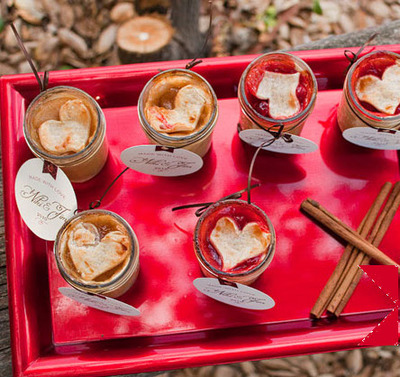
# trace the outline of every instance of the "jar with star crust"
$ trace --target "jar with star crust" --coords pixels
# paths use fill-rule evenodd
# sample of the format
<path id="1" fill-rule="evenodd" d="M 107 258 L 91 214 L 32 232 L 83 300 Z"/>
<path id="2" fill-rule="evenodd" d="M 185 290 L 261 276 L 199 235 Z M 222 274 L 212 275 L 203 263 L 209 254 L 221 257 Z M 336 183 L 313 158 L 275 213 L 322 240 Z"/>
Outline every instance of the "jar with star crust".
<path id="1" fill-rule="evenodd" d="M 85 182 L 97 175 L 106 163 L 108 155 L 108 146 L 106 138 L 106 125 L 103 112 L 95 100 L 82 90 L 73 87 L 59 86 L 47 90 L 39 94 L 31 103 L 26 112 L 24 122 L 24 135 L 27 143 L 34 155 L 42 159 L 49 161 L 63 170 L 71 182 Z"/>
<path id="2" fill-rule="evenodd" d="M 344 131 L 350 128 L 359 127 L 370 127 L 386 129 L 400 129 L 400 55 L 389 51 L 374 51 L 362 57 L 353 64 L 347 74 L 345 81 L 342 95 L 338 109 L 337 118 L 340 129 Z"/>
<path id="3" fill-rule="evenodd" d="M 105 210 L 95 209 L 81 212 L 69 219 L 58 232 L 54 246 L 54 252 L 58 268 L 63 278 L 73 287 L 81 291 L 108 296 L 114 298 L 121 296 L 129 290 L 137 279 L 139 272 L 139 245 L 136 235 L 128 223 L 120 216 L 115 213 Z"/>
<path id="4" fill-rule="evenodd" d="M 138 103 L 138 113 L 141 126 L 151 144 L 169 147 L 186 149 L 203 157 L 210 148 L 213 132 L 218 116 L 218 107 L 216 95 L 208 82 L 201 76 L 196 73 L 186 69 L 171 69 L 158 74 L 149 81 L 141 92 Z"/>
<path id="5" fill-rule="evenodd" d="M 238 127 L 239 132 L 248 129 L 269 129 L 276 132 L 283 125 L 283 132 L 296 135 L 300 134 L 306 120 L 314 108 L 317 91 L 317 82 L 311 69 L 303 60 L 289 53 L 278 52 L 265 54 L 252 61 L 243 73 L 239 82 L 238 95 L 241 111 Z"/>
<path id="6" fill-rule="evenodd" d="M 212 204 L 202 215 L 195 228 L 194 241 L 194 250 L 204 276 L 217 278 L 232 283 L 251 284 L 264 272 L 271 262 L 274 256 L 276 239 L 273 225 L 264 211 L 257 206 L 241 200 L 226 200 Z"/>

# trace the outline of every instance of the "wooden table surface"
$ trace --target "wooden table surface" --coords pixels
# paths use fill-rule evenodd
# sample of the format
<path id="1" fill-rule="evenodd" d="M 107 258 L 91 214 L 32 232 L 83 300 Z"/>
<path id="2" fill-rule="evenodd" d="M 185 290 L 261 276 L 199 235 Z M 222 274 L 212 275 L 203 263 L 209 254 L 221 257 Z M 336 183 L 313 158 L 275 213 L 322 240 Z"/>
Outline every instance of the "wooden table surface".
<path id="1" fill-rule="evenodd" d="M 12 376 L 11 354 L 10 343 L 10 331 L 9 327 L 8 304 L 7 288 L 6 267 L 5 242 L 4 231 L 4 212 L 2 203 L 1 201 L 0 214 L 0 372 L 1 376 L 6 377 Z M 2 179 L 1 181 L 0 187 L 1 197 L 3 199 L 3 190 Z"/>

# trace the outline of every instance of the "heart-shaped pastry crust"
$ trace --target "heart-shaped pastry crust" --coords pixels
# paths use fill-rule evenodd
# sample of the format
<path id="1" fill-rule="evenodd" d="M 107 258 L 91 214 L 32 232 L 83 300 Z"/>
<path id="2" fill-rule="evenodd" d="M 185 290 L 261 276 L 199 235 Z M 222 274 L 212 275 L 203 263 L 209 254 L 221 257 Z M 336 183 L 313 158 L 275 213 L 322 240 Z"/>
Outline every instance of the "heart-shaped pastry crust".
<path id="1" fill-rule="evenodd" d="M 261 254 L 266 251 L 271 241 L 271 234 L 262 230 L 260 226 L 255 222 L 248 223 L 242 230 L 239 229 L 235 221 L 229 217 L 222 217 L 217 222 L 211 233 L 210 239 L 213 246 L 222 258 L 223 268 L 224 271 L 228 271 L 245 261 Z"/>
<path id="2" fill-rule="evenodd" d="M 89 138 L 91 119 L 89 111 L 81 100 L 69 100 L 61 106 L 59 111 L 60 121 L 56 120 L 48 120 L 44 122 L 39 126 L 38 131 L 40 142 L 45 149 L 53 154 L 60 155 L 72 152 L 76 153 L 85 148 Z"/>
<path id="3" fill-rule="evenodd" d="M 373 75 L 367 75 L 363 76 L 357 80 L 355 89 L 358 99 L 368 103 L 375 107 L 379 111 L 386 114 L 393 115 L 400 103 L 400 66 L 396 64 L 387 68 L 384 72 L 381 79 Z"/>
<path id="4" fill-rule="evenodd" d="M 201 115 L 204 106 L 206 102 L 206 95 L 203 90 L 191 85 L 186 85 L 177 92 L 174 103 L 175 107 L 172 109 L 167 109 L 163 107 L 155 106 L 150 106 L 147 110 L 147 119 L 153 128 L 160 132 L 171 133 L 181 131 L 193 131 L 196 127 Z"/>
<path id="5" fill-rule="evenodd" d="M 297 97 L 296 92 L 300 77 L 300 73 L 298 72 L 291 74 L 275 73 L 277 72 L 266 71 L 257 89 L 256 96 L 258 99 L 269 100 L 269 112 L 271 117 L 276 119 L 287 118 L 299 112 L 300 108 L 300 103 Z"/>
<path id="6" fill-rule="evenodd" d="M 80 222 L 70 230 L 68 241 L 67 243 L 72 261 L 77 271 L 84 280 L 91 281 L 102 274 L 114 268 L 124 261 L 130 252 L 128 236 L 119 231 L 112 231 L 108 233 L 101 239 L 98 229 L 91 223 Z"/>

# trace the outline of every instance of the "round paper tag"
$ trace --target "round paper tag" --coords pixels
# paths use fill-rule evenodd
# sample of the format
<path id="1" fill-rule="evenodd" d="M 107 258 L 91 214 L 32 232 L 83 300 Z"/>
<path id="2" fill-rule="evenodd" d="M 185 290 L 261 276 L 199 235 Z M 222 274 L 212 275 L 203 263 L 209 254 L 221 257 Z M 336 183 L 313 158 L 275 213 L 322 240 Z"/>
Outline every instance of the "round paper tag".
<path id="1" fill-rule="evenodd" d="M 359 146 L 365 147 L 373 149 L 386 150 L 400 150 L 400 132 L 395 130 L 377 130 L 372 128 L 366 127 L 357 127 L 348 129 L 343 132 L 343 137 L 348 141 Z"/>
<path id="2" fill-rule="evenodd" d="M 101 295 L 85 293 L 71 287 L 60 287 L 59 289 L 60 293 L 69 298 L 87 306 L 103 311 L 119 315 L 134 316 L 140 316 L 140 311 L 133 307 L 125 303 L 118 300 Z"/>
<path id="3" fill-rule="evenodd" d="M 57 233 L 66 220 L 72 216 L 77 208 L 77 201 L 75 193 L 71 183 L 63 171 L 52 164 L 35 157 L 25 162 L 18 171 L 15 183 L 15 195 L 18 208 L 21 215 L 25 223 L 34 234 L 43 239 L 51 241 L 55 240 Z"/>
<path id="4" fill-rule="evenodd" d="M 290 135 L 292 140 L 291 142 L 287 142 L 281 138 L 274 141 L 271 145 L 264 147 L 261 149 L 279 153 L 292 154 L 301 154 L 310 153 L 316 151 L 318 148 L 317 144 L 305 138 L 295 135 Z M 260 129 L 248 129 L 240 132 L 239 137 L 245 142 L 253 146 L 259 148 L 262 144 L 273 140 L 273 137 L 266 132 Z"/>
<path id="5" fill-rule="evenodd" d="M 121 154 L 121 160 L 131 169 L 147 174 L 159 176 L 165 176 L 169 177 L 187 175 L 198 171 L 203 165 L 203 161 L 200 156 L 190 151 L 183 149 L 176 149 L 167 147 L 152 145 L 139 145 L 124 150 Z"/>
<path id="6" fill-rule="evenodd" d="M 252 310 L 265 310 L 270 309 L 275 306 L 275 302 L 271 297 L 260 291 L 245 285 L 234 283 L 233 284 L 221 282 L 217 279 L 213 278 L 198 278 L 193 281 L 194 286 L 202 293 L 211 298 L 229 305 Z"/>

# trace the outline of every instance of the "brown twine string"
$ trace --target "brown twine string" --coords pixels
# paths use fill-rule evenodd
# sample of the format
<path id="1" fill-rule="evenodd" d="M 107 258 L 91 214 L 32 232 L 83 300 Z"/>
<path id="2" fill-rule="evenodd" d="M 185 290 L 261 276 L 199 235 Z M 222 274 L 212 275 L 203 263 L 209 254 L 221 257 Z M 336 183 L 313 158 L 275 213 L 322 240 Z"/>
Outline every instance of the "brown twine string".
<path id="1" fill-rule="evenodd" d="M 90 209 L 95 209 L 99 207 L 101 205 L 102 201 L 106 195 L 119 178 L 128 170 L 129 170 L 129 167 L 127 167 L 117 175 L 111 183 L 106 189 L 103 194 L 100 198 L 90 203 L 89 208 Z"/>
<path id="2" fill-rule="evenodd" d="M 199 51 L 199 52 L 196 57 L 191 60 L 190 62 L 186 64 L 185 69 L 191 70 L 189 69 L 191 69 L 195 66 L 203 62 L 202 61 L 202 60 L 198 57 L 205 54 L 205 51 L 209 40 L 211 36 L 212 26 L 213 15 L 212 10 L 212 0 L 209 0 L 209 11 L 210 15 L 209 20 L 209 25 L 208 29 L 207 34 L 203 43 L 203 45 Z"/>
<path id="3" fill-rule="evenodd" d="M 379 33 L 373 33 L 367 40 L 359 49 L 356 53 L 353 52 L 349 50 L 344 50 L 344 54 L 346 58 L 349 62 L 349 64 L 344 73 L 346 75 L 349 70 L 353 64 L 357 61 L 360 55 L 365 48 L 369 43 L 373 41 Z"/>
<path id="4" fill-rule="evenodd" d="M 247 192 L 247 200 L 248 204 L 251 204 L 251 190 L 250 190 L 253 171 L 256 159 L 261 149 L 271 145 L 277 140 L 281 138 L 287 143 L 293 142 L 291 135 L 287 134 L 282 134 L 284 126 L 283 124 L 277 124 L 272 126 L 268 129 L 260 128 L 265 131 L 273 137 L 271 140 L 267 140 L 258 147 L 253 156 L 251 161 L 248 175 Z M 276 127 L 278 127 L 278 131 L 273 131 L 271 130 Z M 299 123 L 293 127 L 289 130 L 292 130 L 297 127 Z"/>
<path id="5" fill-rule="evenodd" d="M 241 198 L 242 194 L 252 189 L 260 186 L 260 184 L 255 184 L 251 186 L 224 197 L 214 202 L 197 203 L 193 204 L 184 205 L 172 208 L 172 211 L 174 211 L 191 208 L 200 207 L 195 213 L 196 216 L 199 217 L 204 213 L 206 209 L 212 205 L 226 200 L 233 199 L 237 199 Z"/>
<path id="6" fill-rule="evenodd" d="M 45 71 L 43 79 L 41 79 L 40 75 L 33 62 L 32 58 L 26 48 L 21 37 L 18 32 L 13 22 L 10 22 L 10 26 L 15 36 L 19 46 L 22 51 L 32 70 L 39 85 L 40 91 L 42 92 L 46 90 L 47 88 L 48 83 L 49 75 L 48 71 Z"/>
<path id="7" fill-rule="evenodd" d="M 129 167 L 127 167 L 117 175 L 106 189 L 100 199 L 93 201 L 89 204 L 89 209 L 95 209 L 101 206 L 102 201 L 106 195 L 119 178 L 128 170 L 129 170 Z M 84 211 L 84 209 L 81 209 L 79 208 L 75 210 L 74 213 L 75 214 L 79 212 Z"/>
<path id="8" fill-rule="evenodd" d="M 248 176 L 247 187 L 244 189 L 224 197 L 214 202 L 197 203 L 185 205 L 180 206 L 172 208 L 172 211 L 191 208 L 200 207 L 195 213 L 196 217 L 200 217 L 208 207 L 214 204 L 230 199 L 239 199 L 245 191 L 247 194 L 247 200 L 248 204 L 251 204 L 251 190 L 261 185 L 258 183 L 251 186 L 252 175 L 256 159 L 261 149 L 270 145 L 280 138 L 282 138 L 285 142 L 289 143 L 293 142 L 291 135 L 282 133 L 284 126 L 283 124 L 276 124 L 267 129 L 260 127 L 262 129 L 273 137 L 271 140 L 267 140 L 258 147 L 252 158 L 250 165 Z M 297 127 L 299 123 L 293 127 L 289 130 L 292 130 Z M 277 127 L 279 128 L 276 132 L 272 130 Z"/>
<path id="9" fill-rule="evenodd" d="M 129 167 L 126 167 L 117 175 L 106 189 L 103 194 L 100 198 L 96 200 L 91 202 L 89 206 L 89 209 L 95 209 L 101 206 L 102 201 L 112 187 L 117 181 L 126 171 L 130 169 Z M 177 147 L 166 147 L 164 148 L 179 149 L 191 144 L 192 143 Z M 79 208 L 76 212 L 81 210 Z M 159 146 L 162 148 L 165 146 Z"/>
<path id="10" fill-rule="evenodd" d="M 103 194 L 100 198 L 96 200 L 91 202 L 89 206 L 89 209 L 95 209 L 101 206 L 102 201 L 112 187 L 117 181 L 126 171 L 130 169 L 129 167 L 126 167 L 117 175 L 106 189 Z M 191 144 L 191 143 L 178 147 L 170 147 L 160 146 L 161 148 L 174 149 L 179 149 Z M 82 210 L 81 209 L 78 209 L 74 212 L 78 212 Z"/>

